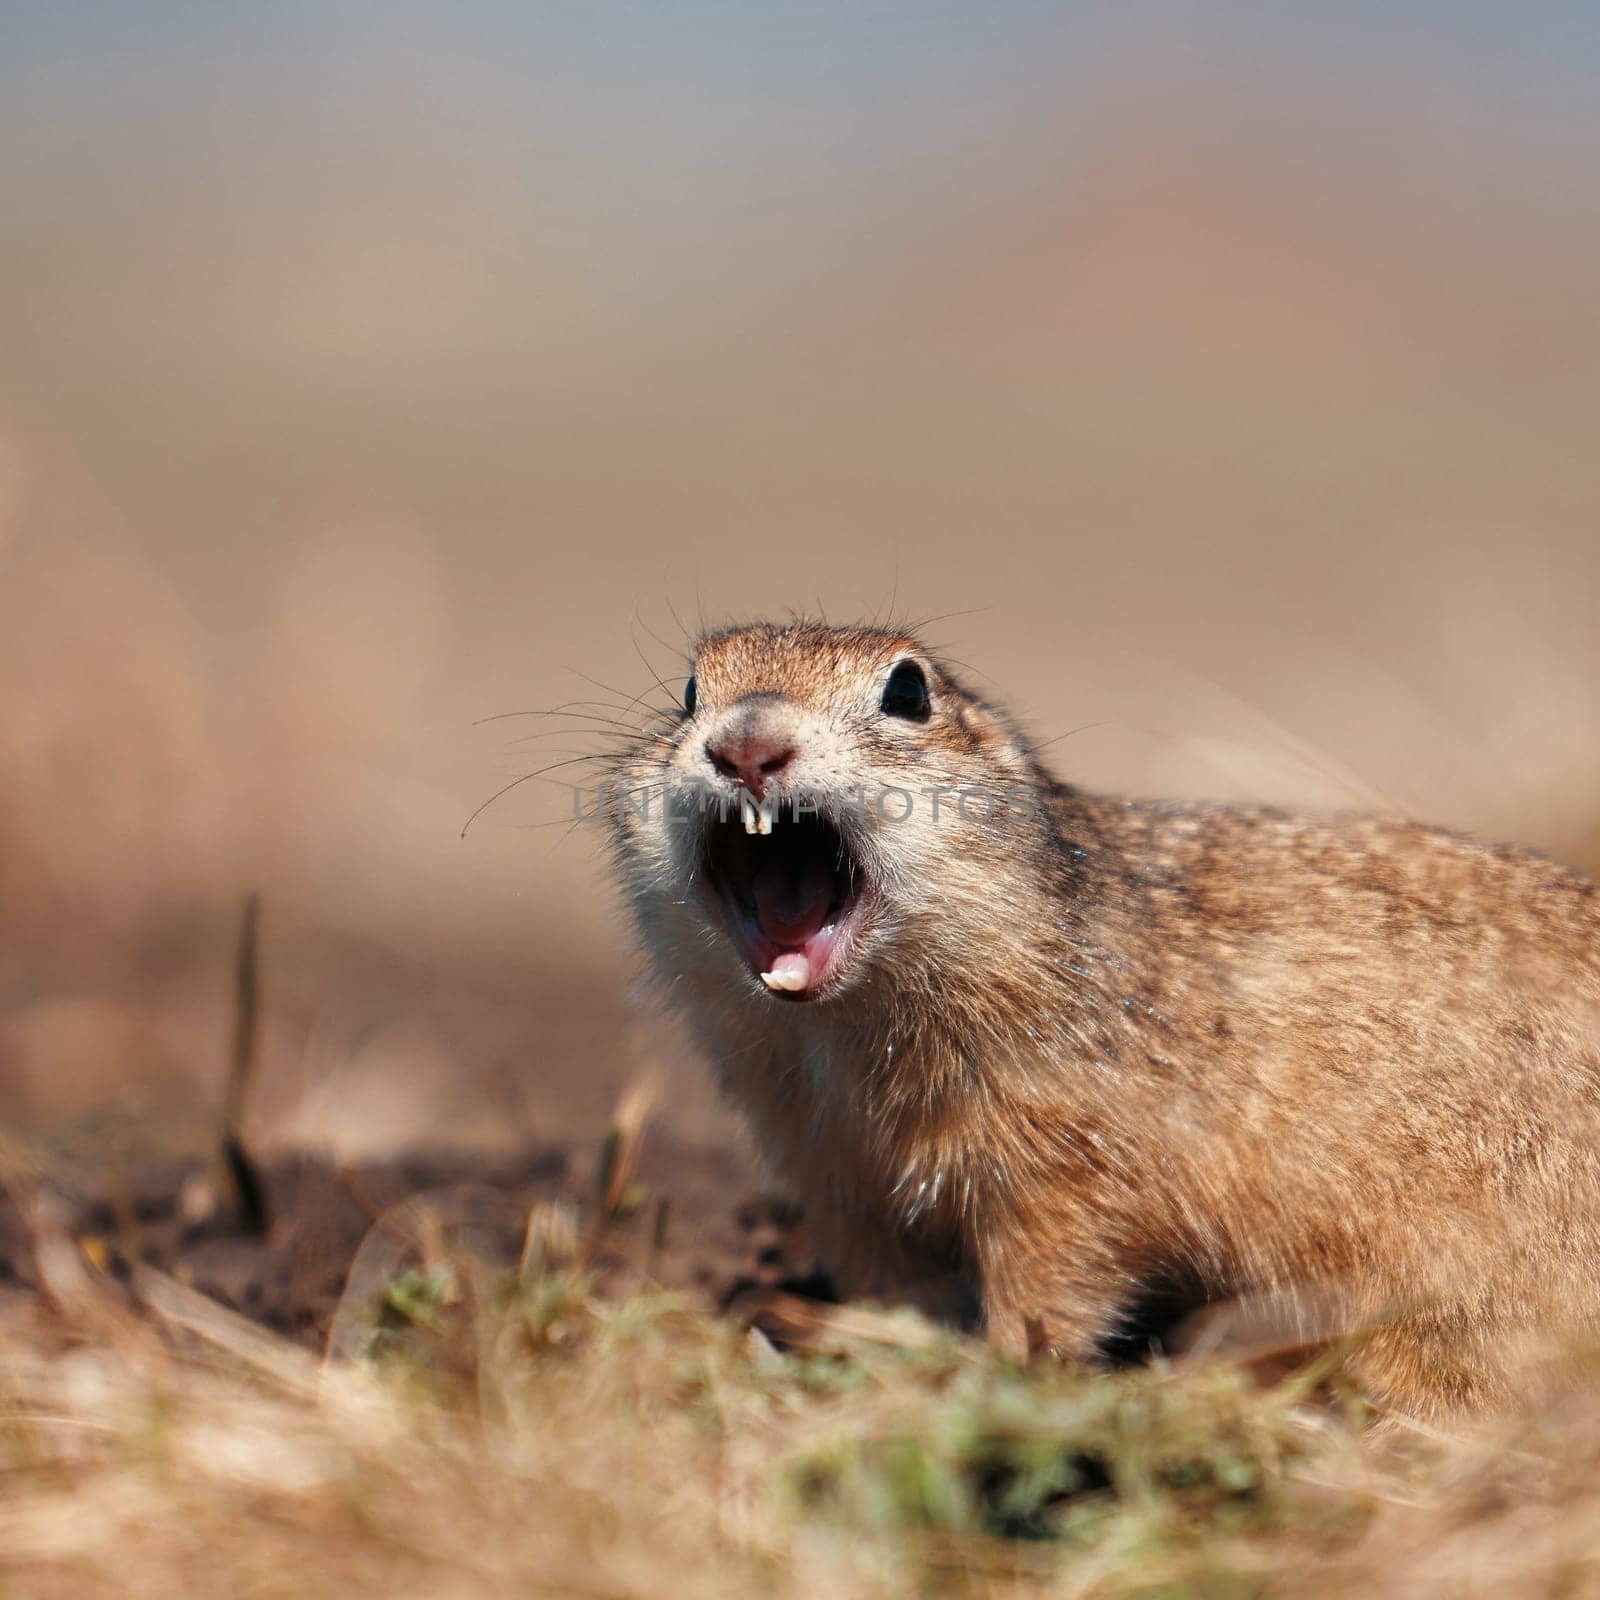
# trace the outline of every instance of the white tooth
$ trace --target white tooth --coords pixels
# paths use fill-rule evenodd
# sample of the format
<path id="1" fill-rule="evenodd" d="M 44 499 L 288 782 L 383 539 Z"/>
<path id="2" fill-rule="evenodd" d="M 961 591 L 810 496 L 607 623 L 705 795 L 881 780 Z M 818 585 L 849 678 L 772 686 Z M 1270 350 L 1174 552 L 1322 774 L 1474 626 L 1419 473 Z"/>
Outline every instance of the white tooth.
<path id="1" fill-rule="evenodd" d="M 773 828 L 773 812 L 768 806 L 763 806 L 758 812 L 758 832 L 763 835 L 770 835 Z"/>
<path id="2" fill-rule="evenodd" d="M 763 982 L 772 990 L 798 991 L 806 987 L 806 979 L 798 973 L 779 973 L 769 972 L 760 974 Z"/>
<path id="3" fill-rule="evenodd" d="M 755 807 L 748 793 L 741 791 L 741 815 L 744 828 L 747 834 L 755 834 L 763 830 L 759 827 L 759 818 Z"/>

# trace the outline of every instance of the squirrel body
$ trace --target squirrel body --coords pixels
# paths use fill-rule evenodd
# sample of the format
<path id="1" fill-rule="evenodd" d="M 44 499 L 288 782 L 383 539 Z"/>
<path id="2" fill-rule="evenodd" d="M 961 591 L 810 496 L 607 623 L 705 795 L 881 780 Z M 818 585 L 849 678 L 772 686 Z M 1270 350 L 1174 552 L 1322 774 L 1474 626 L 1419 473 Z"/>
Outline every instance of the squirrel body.
<path id="1" fill-rule="evenodd" d="M 911 633 L 802 623 L 726 630 L 698 641 L 687 713 L 621 758 L 616 783 L 664 803 L 617 808 L 615 860 L 653 971 L 776 1172 L 800 1198 L 823 1260 L 848 1294 L 975 1302 L 991 1335 L 1019 1348 L 1039 1331 L 1062 1356 L 1093 1363 L 1138 1354 L 1159 1327 L 1229 1297 L 1315 1290 L 1334 1294 L 1361 1337 L 1352 1362 L 1379 1403 L 1426 1414 L 1496 1401 L 1511 1392 L 1516 1341 L 1534 1327 L 1577 1328 L 1600 1312 L 1600 901 L 1590 881 L 1535 854 L 1399 820 L 1101 798 L 1057 780 L 1003 711 L 972 692 Z"/>

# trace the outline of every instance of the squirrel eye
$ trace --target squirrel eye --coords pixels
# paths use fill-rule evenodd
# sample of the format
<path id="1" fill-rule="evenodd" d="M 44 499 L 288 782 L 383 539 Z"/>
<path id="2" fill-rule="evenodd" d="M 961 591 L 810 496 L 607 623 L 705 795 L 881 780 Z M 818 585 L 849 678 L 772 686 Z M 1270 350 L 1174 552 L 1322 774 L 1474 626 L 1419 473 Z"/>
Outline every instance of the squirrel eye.
<path id="1" fill-rule="evenodd" d="M 685 683 L 682 695 L 684 712 L 691 716 L 696 709 L 697 691 L 696 679 L 692 674 Z"/>
<path id="2" fill-rule="evenodd" d="M 879 707 L 884 714 L 916 721 L 926 720 L 930 713 L 930 700 L 927 682 L 922 670 L 914 661 L 902 661 L 890 672 Z"/>

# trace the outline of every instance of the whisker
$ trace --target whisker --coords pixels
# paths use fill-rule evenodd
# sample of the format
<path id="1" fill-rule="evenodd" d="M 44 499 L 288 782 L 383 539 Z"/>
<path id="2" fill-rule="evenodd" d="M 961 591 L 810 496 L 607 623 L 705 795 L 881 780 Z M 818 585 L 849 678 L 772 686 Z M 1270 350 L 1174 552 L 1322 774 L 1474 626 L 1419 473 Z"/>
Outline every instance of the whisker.
<path id="1" fill-rule="evenodd" d="M 614 753 L 609 751 L 589 752 L 571 749 L 556 749 L 540 752 L 543 756 L 548 754 L 570 756 L 573 764 L 598 762 L 613 763 L 615 759 Z M 506 774 L 497 772 L 497 776 Z"/>
<path id="2" fill-rule="evenodd" d="M 480 726 L 501 720 L 523 717 L 558 717 L 592 723 L 598 728 L 603 726 L 616 729 L 631 737 L 651 737 L 667 742 L 663 735 L 647 727 L 626 722 L 620 719 L 604 717 L 591 713 L 552 710 L 502 713 L 474 720 L 471 726 Z"/>
<path id="3" fill-rule="evenodd" d="M 609 716 L 618 721 L 622 720 L 621 713 L 632 708 L 607 701 L 589 700 L 569 700 L 552 707 L 514 711 L 477 719 L 478 723 L 515 717 L 546 716 L 574 716 L 581 715 L 597 717 Z M 663 708 L 645 706 L 641 708 L 653 716 L 664 716 L 668 714 Z"/>
<path id="4" fill-rule="evenodd" d="M 634 619 L 655 642 L 670 653 L 681 658 L 684 652 L 660 637 L 636 609 Z"/>
<path id="5" fill-rule="evenodd" d="M 677 612 L 669 595 L 664 597 L 667 608 L 674 621 L 683 635 L 685 646 L 692 644 L 693 636 L 687 626 Z"/>
<path id="6" fill-rule="evenodd" d="M 643 697 L 651 691 L 647 689 L 638 695 L 628 696 L 625 691 L 608 684 L 576 669 L 569 669 L 577 676 L 609 693 L 622 697 L 626 703 L 623 709 L 630 709 L 636 706 L 642 706 L 657 716 L 665 717 L 671 714 L 666 708 L 648 706 Z M 670 695 L 671 691 L 662 683 L 660 686 Z"/>
<path id="7" fill-rule="evenodd" d="M 507 742 L 504 748 L 515 748 L 537 740 L 559 737 L 588 737 L 622 742 L 619 749 L 644 738 L 653 738 L 663 743 L 671 743 L 660 736 L 651 734 L 631 734 L 599 728 L 581 729 L 547 729 L 524 735 Z"/>
<path id="8" fill-rule="evenodd" d="M 462 826 L 459 837 L 464 839 L 473 822 L 486 810 L 506 794 L 527 782 L 539 779 L 552 771 L 580 764 L 584 761 L 598 758 L 592 755 L 553 763 L 530 773 L 522 774 L 493 793 L 471 813 Z"/>
<path id="9" fill-rule="evenodd" d="M 962 609 L 908 621 L 907 631 L 919 633 L 943 621 L 959 618 L 986 614 L 994 610 L 993 604 L 986 606 Z"/>
<path id="10" fill-rule="evenodd" d="M 632 624 L 630 620 L 630 641 L 637 656 L 655 681 L 656 685 L 665 693 L 677 700 L 678 698 L 651 665 L 640 646 L 632 628 Z"/>
<path id="11" fill-rule="evenodd" d="M 1033 755 L 1082 732 L 1112 726 L 1112 720 L 1106 719 L 1081 725 L 1044 741 L 1036 743 L 1025 742 L 1029 754 Z"/>
<path id="12" fill-rule="evenodd" d="M 637 697 L 624 697 L 620 696 L 613 698 L 585 698 L 575 697 L 559 702 L 552 707 L 514 713 L 508 713 L 504 715 L 544 715 L 576 708 L 618 713 L 631 708 L 637 701 Z M 652 711 L 657 708 L 646 708 Z"/>

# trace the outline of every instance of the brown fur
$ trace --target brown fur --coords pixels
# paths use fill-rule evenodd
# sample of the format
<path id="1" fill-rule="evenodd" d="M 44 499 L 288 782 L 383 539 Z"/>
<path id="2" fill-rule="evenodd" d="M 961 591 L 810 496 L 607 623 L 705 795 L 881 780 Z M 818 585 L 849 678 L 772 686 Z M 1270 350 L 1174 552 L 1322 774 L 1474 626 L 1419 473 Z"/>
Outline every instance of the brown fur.
<path id="1" fill-rule="evenodd" d="M 883 897 L 840 992 L 797 1006 L 763 992 L 695 891 L 694 831 L 629 813 L 616 826 L 616 859 L 655 973 L 779 1174 L 801 1197 L 826 1259 L 848 1291 L 887 1296 L 941 1275 L 971 1282 L 993 1334 L 1020 1346 L 1030 1317 L 1069 1358 L 1094 1359 L 1112 1350 L 1138 1307 L 1167 1296 L 1177 1308 L 1244 1292 L 1336 1284 L 1352 1316 L 1374 1326 L 1356 1359 L 1379 1401 L 1431 1412 L 1502 1397 L 1512 1381 L 1511 1336 L 1532 1325 L 1588 1320 L 1600 1301 L 1600 903 L 1593 883 L 1538 856 L 1405 822 L 1096 798 L 1055 781 L 1004 715 L 970 692 L 911 635 L 804 623 L 714 633 L 696 646 L 697 713 L 633 749 L 616 773 L 625 788 L 708 778 L 705 733 L 752 695 L 804 724 L 805 783 L 1023 788 L 1038 804 L 984 826 L 951 814 L 887 826 L 869 813 L 845 830 Z M 925 664 L 935 703 L 926 724 L 887 719 L 877 708 L 885 673 L 906 656 Z"/>

